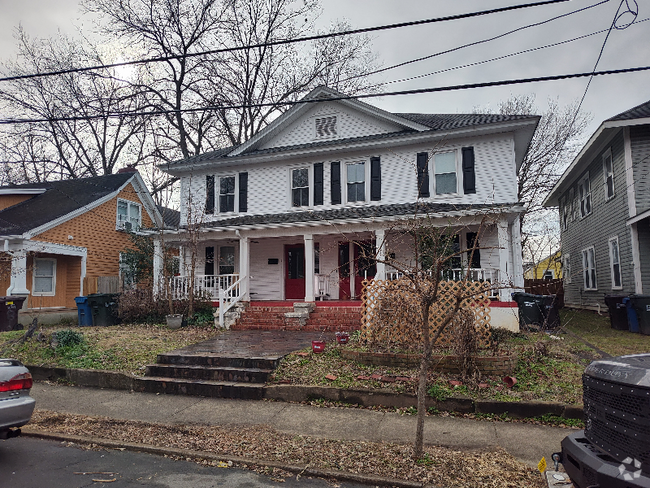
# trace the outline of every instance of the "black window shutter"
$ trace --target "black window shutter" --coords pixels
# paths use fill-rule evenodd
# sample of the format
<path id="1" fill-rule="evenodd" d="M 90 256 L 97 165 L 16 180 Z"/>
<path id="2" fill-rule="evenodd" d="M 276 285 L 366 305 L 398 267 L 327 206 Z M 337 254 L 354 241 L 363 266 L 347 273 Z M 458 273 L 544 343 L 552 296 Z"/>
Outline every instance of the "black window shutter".
<path id="1" fill-rule="evenodd" d="M 213 245 L 205 248 L 205 260 L 204 275 L 209 276 L 214 275 L 214 249 Z"/>
<path id="2" fill-rule="evenodd" d="M 314 206 L 323 205 L 324 179 L 323 175 L 324 169 L 323 163 L 314 163 L 314 190 L 313 194 L 314 202 L 313 201 Z"/>
<path id="3" fill-rule="evenodd" d="M 475 163 L 474 148 L 472 147 L 464 147 L 462 150 L 462 160 L 463 182 L 463 189 L 465 194 L 476 193 Z"/>
<path id="4" fill-rule="evenodd" d="M 205 214 L 213 214 L 215 209 L 215 179 L 214 175 L 206 175 L 206 199 Z"/>
<path id="5" fill-rule="evenodd" d="M 467 240 L 467 245 L 468 253 L 467 251 L 468 263 L 469 268 L 481 268 L 480 251 L 480 245 L 477 238 L 478 237 L 477 233 L 473 232 L 467 232 L 466 236 Z M 475 246 L 477 247 L 473 252 L 473 256 L 471 250 Z M 469 262 L 470 255 L 472 258 L 471 262 Z"/>
<path id="6" fill-rule="evenodd" d="M 248 172 L 240 172 L 239 175 L 239 212 L 247 212 L 247 194 Z"/>
<path id="7" fill-rule="evenodd" d="M 417 153 L 417 175 L 418 197 L 430 197 L 429 183 L 428 159 L 428 153 L 424 152 L 425 153 Z"/>
<path id="8" fill-rule="evenodd" d="M 331 162 L 331 202 L 333 205 L 337 204 L 341 204 L 341 181 L 340 166 L 340 162 Z"/>
<path id="9" fill-rule="evenodd" d="M 370 191 L 371 195 L 371 201 L 377 201 L 381 200 L 381 172 L 380 157 L 371 157 L 370 161 L 371 163 L 371 187 Z"/>

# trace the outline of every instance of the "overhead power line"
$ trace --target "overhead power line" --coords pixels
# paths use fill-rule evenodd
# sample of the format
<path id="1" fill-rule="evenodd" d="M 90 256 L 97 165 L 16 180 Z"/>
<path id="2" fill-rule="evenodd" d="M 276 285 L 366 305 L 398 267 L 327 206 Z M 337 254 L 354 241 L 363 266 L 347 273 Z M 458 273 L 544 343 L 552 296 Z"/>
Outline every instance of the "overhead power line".
<path id="1" fill-rule="evenodd" d="M 30 79 L 74 73 L 93 71 L 103 69 L 168 61 L 222 53 L 297 43 L 358 34 L 409 27 L 427 24 L 457 20 L 534 7 L 566 2 L 570 0 L 546 0 L 531 3 L 514 5 L 505 7 L 428 19 L 391 24 L 309 36 L 280 40 L 221 49 L 208 50 L 180 55 L 163 56 L 123 62 L 67 69 L 31 74 L 1 77 L 0 82 L 14 81 L 26 79 Z"/>
<path id="2" fill-rule="evenodd" d="M 336 101 L 419 94 L 502 86 L 580 78 L 594 76 L 599 76 L 649 71 L 650 65 L 640 67 L 568 74 L 506 80 L 425 88 L 374 94 L 346 95 L 313 99 L 306 99 L 274 103 L 269 102 L 265 103 L 213 106 L 175 110 L 161 110 L 141 112 L 121 112 L 90 116 L 79 116 L 33 119 L 0 119 L 0 125 L 53 122 L 62 122 L 136 116 L 157 116 L 187 112 L 216 111 L 268 107 L 289 106 L 330 101 Z"/>

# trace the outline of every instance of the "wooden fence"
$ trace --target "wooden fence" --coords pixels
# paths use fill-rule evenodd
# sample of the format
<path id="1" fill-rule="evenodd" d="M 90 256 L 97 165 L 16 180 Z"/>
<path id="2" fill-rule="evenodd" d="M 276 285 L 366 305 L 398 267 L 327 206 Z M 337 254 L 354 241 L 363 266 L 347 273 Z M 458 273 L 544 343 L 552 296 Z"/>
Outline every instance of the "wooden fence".
<path id="1" fill-rule="evenodd" d="M 83 285 L 84 289 L 84 294 L 87 295 L 97 293 L 120 293 L 121 289 L 119 276 L 102 276 L 98 277 L 85 277 Z"/>
<path id="2" fill-rule="evenodd" d="M 559 308 L 564 307 L 564 298 L 563 279 L 546 280 L 540 279 L 524 279 L 524 286 L 525 292 L 537 295 L 556 295 L 556 302 Z"/>

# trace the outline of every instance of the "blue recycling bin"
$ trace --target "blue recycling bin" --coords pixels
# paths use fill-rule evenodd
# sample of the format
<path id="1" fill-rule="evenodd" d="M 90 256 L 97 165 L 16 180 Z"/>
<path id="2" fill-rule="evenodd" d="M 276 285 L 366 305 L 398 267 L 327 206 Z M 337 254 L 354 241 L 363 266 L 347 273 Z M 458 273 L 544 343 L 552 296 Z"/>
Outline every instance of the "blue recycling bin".
<path id="1" fill-rule="evenodd" d="M 77 305 L 78 313 L 78 326 L 92 326 L 92 311 L 90 305 L 88 301 L 88 297 L 84 296 L 74 297 Z"/>
<path id="2" fill-rule="evenodd" d="M 622 299 L 627 309 L 627 316 L 629 328 L 629 332 L 639 333 L 640 331 L 639 327 L 639 323 L 636 311 L 634 307 L 630 298 L 626 297 Z"/>

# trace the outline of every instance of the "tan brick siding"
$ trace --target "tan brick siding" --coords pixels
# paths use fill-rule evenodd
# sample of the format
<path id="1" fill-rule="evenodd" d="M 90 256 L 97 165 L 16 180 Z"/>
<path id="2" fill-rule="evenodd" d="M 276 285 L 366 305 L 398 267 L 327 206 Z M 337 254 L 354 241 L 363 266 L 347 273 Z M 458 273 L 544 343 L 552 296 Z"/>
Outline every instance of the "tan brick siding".
<path id="1" fill-rule="evenodd" d="M 0 195 L 0 210 L 3 210 L 7 208 L 27 200 L 33 197 L 35 195 Z"/>

